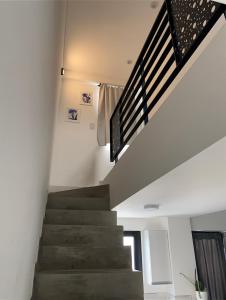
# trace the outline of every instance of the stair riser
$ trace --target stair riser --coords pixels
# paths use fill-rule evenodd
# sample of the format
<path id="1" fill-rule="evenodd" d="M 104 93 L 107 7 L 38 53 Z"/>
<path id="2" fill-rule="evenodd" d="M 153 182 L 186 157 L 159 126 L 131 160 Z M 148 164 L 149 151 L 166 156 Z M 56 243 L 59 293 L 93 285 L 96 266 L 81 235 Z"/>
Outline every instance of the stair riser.
<path id="1" fill-rule="evenodd" d="M 107 185 L 101 185 L 103 186 L 98 186 L 82 188 L 78 189 L 66 190 L 59 192 L 59 191 L 57 192 L 49 193 L 49 199 L 52 199 L 59 196 L 80 197 L 102 197 L 110 199 L 109 198 L 109 186 Z"/>
<path id="2" fill-rule="evenodd" d="M 44 226 L 41 242 L 42 245 L 70 245 L 79 246 L 86 245 L 92 247 L 114 247 L 121 246 L 123 237 L 122 229 L 108 228 L 102 227 L 97 229 L 95 226 L 90 226 L 88 229 L 87 226 L 79 226 L 77 229 L 72 226 L 66 226 L 68 228 L 64 228 L 65 226 L 59 226 Z"/>
<path id="3" fill-rule="evenodd" d="M 39 263 L 39 270 L 58 270 L 81 269 L 112 269 L 116 268 L 125 269 L 131 269 L 131 251 L 129 247 L 113 248 L 95 248 L 89 249 L 85 248 L 59 247 L 44 247 L 40 250 Z"/>
<path id="4" fill-rule="evenodd" d="M 63 209 L 84 210 L 105 210 L 109 211 L 110 209 L 110 204 L 108 199 L 106 198 L 95 198 L 79 197 L 73 198 L 75 197 L 68 197 L 64 196 L 64 197 L 57 196 L 55 197 L 49 198 L 47 204 L 47 209 Z"/>
<path id="5" fill-rule="evenodd" d="M 43 274 L 36 280 L 35 293 L 38 300 L 108 300 L 143 299 L 143 292 L 142 275 L 139 273 L 134 273 L 112 273 L 84 274 L 72 275 L 58 274 L 54 275 L 50 274 Z"/>
<path id="6" fill-rule="evenodd" d="M 46 224 L 78 225 L 103 225 L 108 226 L 117 224 L 117 217 L 115 212 L 111 212 L 105 211 L 106 212 L 98 211 L 85 211 L 79 210 L 81 211 L 65 210 L 47 210 L 44 222 Z"/>

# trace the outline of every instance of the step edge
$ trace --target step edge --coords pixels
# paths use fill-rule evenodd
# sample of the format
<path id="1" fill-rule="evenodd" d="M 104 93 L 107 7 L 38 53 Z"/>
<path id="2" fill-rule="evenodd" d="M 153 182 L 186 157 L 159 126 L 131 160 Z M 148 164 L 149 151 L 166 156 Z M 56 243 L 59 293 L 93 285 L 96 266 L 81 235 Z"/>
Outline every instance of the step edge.
<path id="1" fill-rule="evenodd" d="M 51 228 L 56 227 L 64 227 L 66 229 L 72 227 L 74 227 L 70 229 L 82 228 L 81 227 L 85 229 L 85 228 L 89 229 L 103 229 L 103 228 L 107 229 L 111 229 L 111 231 L 119 231 L 123 230 L 123 226 L 119 225 L 91 225 L 87 224 L 83 225 L 67 224 L 43 224 L 43 229 L 47 227 Z"/>

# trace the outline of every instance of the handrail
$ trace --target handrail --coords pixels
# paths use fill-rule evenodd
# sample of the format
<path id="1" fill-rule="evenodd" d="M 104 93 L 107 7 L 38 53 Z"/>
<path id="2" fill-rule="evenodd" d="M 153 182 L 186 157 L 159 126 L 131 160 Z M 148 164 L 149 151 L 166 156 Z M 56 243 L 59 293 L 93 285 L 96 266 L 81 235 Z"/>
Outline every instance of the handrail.
<path id="1" fill-rule="evenodd" d="M 185 1 L 177 0 L 165 0 L 153 26 L 147 38 L 127 83 L 110 120 L 110 143 L 111 161 L 117 161 L 119 155 L 122 150 L 131 140 L 131 139 L 142 124 L 146 125 L 150 113 L 153 109 L 184 66 L 196 50 L 200 44 L 218 20 L 226 10 L 226 6 L 209 0 L 189 0 Z"/>

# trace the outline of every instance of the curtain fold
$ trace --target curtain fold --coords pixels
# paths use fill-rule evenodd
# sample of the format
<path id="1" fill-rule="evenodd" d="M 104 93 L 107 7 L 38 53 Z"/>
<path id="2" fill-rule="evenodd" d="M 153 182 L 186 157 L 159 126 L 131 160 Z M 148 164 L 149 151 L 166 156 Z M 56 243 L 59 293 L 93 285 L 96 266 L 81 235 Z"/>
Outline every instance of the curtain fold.
<path id="1" fill-rule="evenodd" d="M 99 146 L 104 146 L 108 143 L 110 142 L 110 120 L 111 116 L 122 93 L 123 89 L 123 87 L 117 86 L 113 86 L 106 84 L 101 84 L 99 94 L 98 116 L 97 134 L 97 138 Z"/>
<path id="2" fill-rule="evenodd" d="M 224 233 L 224 243 L 225 253 L 226 255 L 226 233 Z"/>
<path id="3" fill-rule="evenodd" d="M 209 296 L 209 300 L 226 300 L 226 265 L 224 249 L 223 240 L 223 235 L 220 233 L 197 232 L 193 232 L 193 237 L 197 267 L 199 278 L 204 284 L 208 291 Z"/>

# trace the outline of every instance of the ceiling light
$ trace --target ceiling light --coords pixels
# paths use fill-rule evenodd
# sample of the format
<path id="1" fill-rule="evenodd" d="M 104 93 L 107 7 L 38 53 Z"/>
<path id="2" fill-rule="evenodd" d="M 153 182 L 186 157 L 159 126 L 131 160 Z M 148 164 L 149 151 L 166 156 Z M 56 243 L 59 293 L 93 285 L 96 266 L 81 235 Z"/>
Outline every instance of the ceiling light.
<path id="1" fill-rule="evenodd" d="M 144 208 L 145 210 L 154 211 L 159 209 L 159 204 L 147 204 L 143 206 L 145 207 Z"/>
<path id="2" fill-rule="evenodd" d="M 152 9 L 156 9 L 157 8 L 159 4 L 157 0 L 152 0 L 154 1 L 151 1 L 150 5 Z"/>

